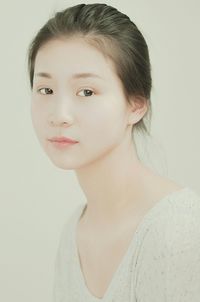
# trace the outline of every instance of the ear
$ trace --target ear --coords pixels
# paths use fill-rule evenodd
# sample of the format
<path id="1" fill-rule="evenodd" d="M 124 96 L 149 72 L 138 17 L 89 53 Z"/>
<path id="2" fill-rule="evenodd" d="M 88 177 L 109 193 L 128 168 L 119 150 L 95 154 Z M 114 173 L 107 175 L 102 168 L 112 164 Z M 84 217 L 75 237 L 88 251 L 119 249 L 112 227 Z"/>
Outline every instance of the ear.
<path id="1" fill-rule="evenodd" d="M 131 125 L 135 124 L 141 120 L 145 114 L 148 109 L 147 99 L 145 97 L 139 96 L 133 96 L 133 97 L 129 99 L 130 104 L 128 104 L 128 124 Z"/>

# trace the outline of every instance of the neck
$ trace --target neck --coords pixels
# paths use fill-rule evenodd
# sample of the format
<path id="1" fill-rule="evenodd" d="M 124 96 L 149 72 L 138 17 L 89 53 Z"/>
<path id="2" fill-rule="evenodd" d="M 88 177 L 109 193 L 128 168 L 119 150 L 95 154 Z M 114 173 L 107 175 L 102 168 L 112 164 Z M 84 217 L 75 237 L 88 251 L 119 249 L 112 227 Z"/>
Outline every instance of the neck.
<path id="1" fill-rule="evenodd" d="M 144 199 L 146 193 L 144 189 L 147 176 L 150 176 L 149 170 L 138 160 L 134 143 L 124 140 L 121 144 L 114 148 L 108 153 L 91 164 L 76 170 L 77 177 L 81 187 L 87 199 L 87 204 L 86 213 L 85 213 L 92 223 L 100 225 L 106 225 L 118 221 L 119 217 L 126 215 L 130 208 L 137 208 L 142 199 Z"/>

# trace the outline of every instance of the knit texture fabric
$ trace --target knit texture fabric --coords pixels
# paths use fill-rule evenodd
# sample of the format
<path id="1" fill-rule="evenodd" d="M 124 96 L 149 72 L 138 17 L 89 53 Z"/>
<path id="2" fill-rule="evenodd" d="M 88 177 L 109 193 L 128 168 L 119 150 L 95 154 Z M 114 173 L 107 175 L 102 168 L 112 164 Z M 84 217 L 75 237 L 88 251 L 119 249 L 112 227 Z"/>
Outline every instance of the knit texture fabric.
<path id="1" fill-rule="evenodd" d="M 55 269 L 53 295 L 53 302 L 161 302 L 200 302 L 200 195 L 189 187 L 185 187 L 177 191 L 170 193 L 161 199 L 145 214 L 135 230 L 129 246 L 116 271 L 107 289 L 102 298 L 95 297 L 90 291 L 87 286 L 81 269 L 75 236 L 77 224 L 86 204 L 79 204 L 73 213 L 63 227 L 61 234 L 55 262 Z"/>

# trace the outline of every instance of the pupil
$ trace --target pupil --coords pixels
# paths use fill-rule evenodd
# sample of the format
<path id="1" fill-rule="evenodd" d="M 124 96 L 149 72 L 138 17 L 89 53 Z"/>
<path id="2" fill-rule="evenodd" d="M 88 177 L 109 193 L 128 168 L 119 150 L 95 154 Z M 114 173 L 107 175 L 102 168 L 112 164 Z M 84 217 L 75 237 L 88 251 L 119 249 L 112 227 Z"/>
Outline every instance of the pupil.
<path id="1" fill-rule="evenodd" d="M 91 92 L 91 91 L 86 89 L 85 91 L 87 92 L 86 95 L 90 94 Z"/>
<path id="2" fill-rule="evenodd" d="M 46 92 L 50 92 L 50 89 L 48 88 L 46 88 Z"/>

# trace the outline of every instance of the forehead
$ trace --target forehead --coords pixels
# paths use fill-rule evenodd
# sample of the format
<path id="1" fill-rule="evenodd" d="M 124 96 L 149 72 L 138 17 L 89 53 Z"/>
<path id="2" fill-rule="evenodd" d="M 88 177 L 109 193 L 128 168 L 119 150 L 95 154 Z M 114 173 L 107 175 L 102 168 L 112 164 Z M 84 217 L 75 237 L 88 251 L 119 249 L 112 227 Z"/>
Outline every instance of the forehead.
<path id="1" fill-rule="evenodd" d="M 85 42 L 81 37 L 80 39 L 56 40 L 52 40 L 44 44 L 39 50 L 36 56 L 35 65 L 35 74 L 39 72 L 52 71 L 53 74 L 61 74 L 67 76 L 71 76 L 71 74 L 79 74 L 87 72 L 88 73 L 95 74 L 100 77 L 108 80 L 112 78 L 117 80 L 117 76 L 115 70 L 113 62 L 109 58 L 105 58 L 103 54 L 99 50 Z"/>

